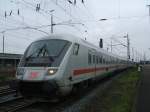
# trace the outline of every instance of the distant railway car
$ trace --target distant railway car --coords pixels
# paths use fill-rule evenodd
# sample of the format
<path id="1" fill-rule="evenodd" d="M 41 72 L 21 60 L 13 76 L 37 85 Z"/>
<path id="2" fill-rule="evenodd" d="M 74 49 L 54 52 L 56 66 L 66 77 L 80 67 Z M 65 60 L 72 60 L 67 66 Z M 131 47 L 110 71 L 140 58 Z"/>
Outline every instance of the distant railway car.
<path id="1" fill-rule="evenodd" d="M 87 82 L 101 78 L 103 78 L 108 73 L 116 70 L 123 69 L 127 67 L 127 63 L 126 59 L 117 56 L 105 51 L 102 49 L 93 45 L 90 43 L 84 40 L 79 38 L 72 35 L 64 34 L 66 35 L 52 35 L 38 40 L 33 42 L 29 46 L 26 50 L 22 58 L 18 67 L 16 75 L 17 81 L 16 80 L 18 86 L 17 87 L 22 94 L 33 96 L 50 96 L 55 94 L 60 95 L 66 95 L 71 92 L 73 88 L 77 85 L 83 84 L 83 82 L 89 83 Z"/>

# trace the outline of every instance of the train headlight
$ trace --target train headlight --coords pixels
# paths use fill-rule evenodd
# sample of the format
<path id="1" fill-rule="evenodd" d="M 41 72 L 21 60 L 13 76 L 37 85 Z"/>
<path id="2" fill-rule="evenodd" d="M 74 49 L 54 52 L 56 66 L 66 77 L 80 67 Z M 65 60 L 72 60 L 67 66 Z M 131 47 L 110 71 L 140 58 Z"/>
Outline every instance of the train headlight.
<path id="1" fill-rule="evenodd" d="M 49 69 L 48 72 L 49 75 L 52 75 L 56 73 L 57 71 L 57 69 Z"/>

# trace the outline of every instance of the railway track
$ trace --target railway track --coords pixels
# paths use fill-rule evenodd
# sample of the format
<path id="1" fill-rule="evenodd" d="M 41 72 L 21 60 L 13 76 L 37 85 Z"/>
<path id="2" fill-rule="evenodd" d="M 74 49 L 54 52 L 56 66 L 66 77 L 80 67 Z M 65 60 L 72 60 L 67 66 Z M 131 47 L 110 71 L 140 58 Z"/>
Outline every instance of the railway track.
<path id="1" fill-rule="evenodd" d="M 67 107 L 69 107 L 82 98 L 84 97 L 82 96 L 86 96 L 89 92 L 93 90 L 94 87 L 95 89 L 95 86 L 91 86 L 90 88 L 83 90 L 81 89 L 78 93 L 74 94 L 74 92 L 72 95 L 68 96 L 63 99 L 62 99 L 58 102 L 52 102 L 54 101 L 46 102 L 41 102 L 34 100 L 28 100 L 21 98 L 17 100 L 11 101 L 11 103 L 5 103 L 3 106 L 3 102 L 1 107 L 0 105 L 0 108 L 1 112 L 24 112 L 29 111 L 33 109 L 33 112 L 37 112 L 37 111 L 41 112 L 38 110 L 44 110 L 46 112 L 50 112 L 48 111 L 55 112 L 60 112 L 64 111 Z M 36 104 L 37 102 L 37 106 Z M 32 106 L 33 105 L 35 106 Z"/>
<path id="2" fill-rule="evenodd" d="M 15 112 L 21 110 L 21 109 L 29 106 L 37 102 L 38 101 L 32 100 L 28 100 L 24 99 L 21 95 L 16 95 L 16 90 L 11 89 L 9 86 L 10 85 L 4 85 L 6 86 L 1 86 L 0 89 L 0 112 Z"/>
<path id="3" fill-rule="evenodd" d="M 0 96 L 8 95 L 13 93 L 17 93 L 15 92 L 17 91 L 12 89 L 7 85 L 5 86 L 0 87 Z"/>
<path id="4" fill-rule="evenodd" d="M 22 98 L 23 99 L 16 100 L 10 103 L 0 106 L 0 108 L 1 112 L 15 112 L 20 110 L 24 108 L 26 108 L 36 103 L 36 101 L 34 100 L 26 100 Z"/>
<path id="5" fill-rule="evenodd" d="M 4 85 L 6 86 L 1 86 L 0 89 L 0 105 L 3 105 L 1 104 L 9 102 L 20 99 L 23 97 L 20 95 L 16 95 L 16 90 L 11 89 L 8 85 Z"/>

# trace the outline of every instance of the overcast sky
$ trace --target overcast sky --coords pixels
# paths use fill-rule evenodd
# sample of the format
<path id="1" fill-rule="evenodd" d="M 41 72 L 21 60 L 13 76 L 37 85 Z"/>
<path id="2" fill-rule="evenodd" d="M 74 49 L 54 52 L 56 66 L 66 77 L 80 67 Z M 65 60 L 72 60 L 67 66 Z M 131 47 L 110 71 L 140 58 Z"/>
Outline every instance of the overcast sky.
<path id="1" fill-rule="evenodd" d="M 58 25 L 54 26 L 54 33 L 68 33 L 79 36 L 79 37 L 84 39 L 86 37 L 88 42 L 89 41 L 97 46 L 100 38 L 104 38 L 104 49 L 110 48 L 109 44 L 111 43 L 111 39 L 113 44 L 117 44 L 116 39 L 120 41 L 125 44 L 127 39 L 123 38 L 128 32 L 129 36 L 131 45 L 131 51 L 134 50 L 134 57 L 138 57 L 135 55 L 137 54 L 143 57 L 145 51 L 148 60 L 150 57 L 150 50 L 148 50 L 149 46 L 150 38 L 150 17 L 147 15 L 149 14 L 147 5 L 149 4 L 149 0 L 84 0 L 84 3 L 80 2 L 83 0 L 76 0 L 76 6 L 68 2 L 69 1 L 73 2 L 75 0 L 0 0 L 0 32 L 5 31 L 4 35 L 5 37 L 5 52 L 10 53 L 23 53 L 27 46 L 33 41 L 39 38 L 47 35 L 47 34 L 36 30 L 30 29 L 21 29 L 27 27 L 36 27 L 42 25 L 50 25 L 50 17 L 51 13 L 50 10 L 53 10 L 54 20 L 55 23 L 61 23 L 64 25 Z M 126 48 L 121 46 L 113 47 L 113 52 L 122 56 L 126 56 Z M 43 27 L 38 29 L 50 34 L 50 27 Z M 2 38 L 3 34 L 0 33 L 0 52 L 2 52 Z M 40 4 L 40 8 L 39 12 L 36 12 L 36 4 Z M 16 28 L 21 28 L 16 30 L 7 30 L 10 29 L 14 29 Z M 104 21 L 98 21 L 101 19 L 108 19 Z M 7 15 L 5 19 L 5 10 Z M 19 16 L 17 12 L 19 8 Z M 70 23 L 75 23 L 74 25 Z M 131 57 L 133 54 L 131 52 Z"/>

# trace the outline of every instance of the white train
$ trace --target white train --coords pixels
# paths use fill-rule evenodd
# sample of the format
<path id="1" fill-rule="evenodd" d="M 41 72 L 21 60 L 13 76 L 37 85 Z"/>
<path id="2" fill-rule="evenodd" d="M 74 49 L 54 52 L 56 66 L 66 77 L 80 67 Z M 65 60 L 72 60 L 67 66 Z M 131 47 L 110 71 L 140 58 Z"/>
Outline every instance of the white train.
<path id="1" fill-rule="evenodd" d="M 127 67 L 127 63 L 126 59 L 117 56 L 107 52 L 100 48 L 95 46 L 84 40 L 76 37 L 72 35 L 64 34 L 66 35 L 52 35 L 38 40 L 31 43 L 31 44 L 27 49 L 24 54 L 17 69 L 16 76 L 17 80 L 15 83 L 18 85 L 16 86 L 22 94 L 33 95 L 33 96 L 40 95 L 40 96 L 45 95 L 50 96 L 54 94 L 61 95 L 65 95 L 71 92 L 73 88 L 77 85 L 84 84 L 82 83 L 86 84 L 90 81 L 94 81 L 97 79 L 105 77 L 107 73 L 126 68 Z"/>

